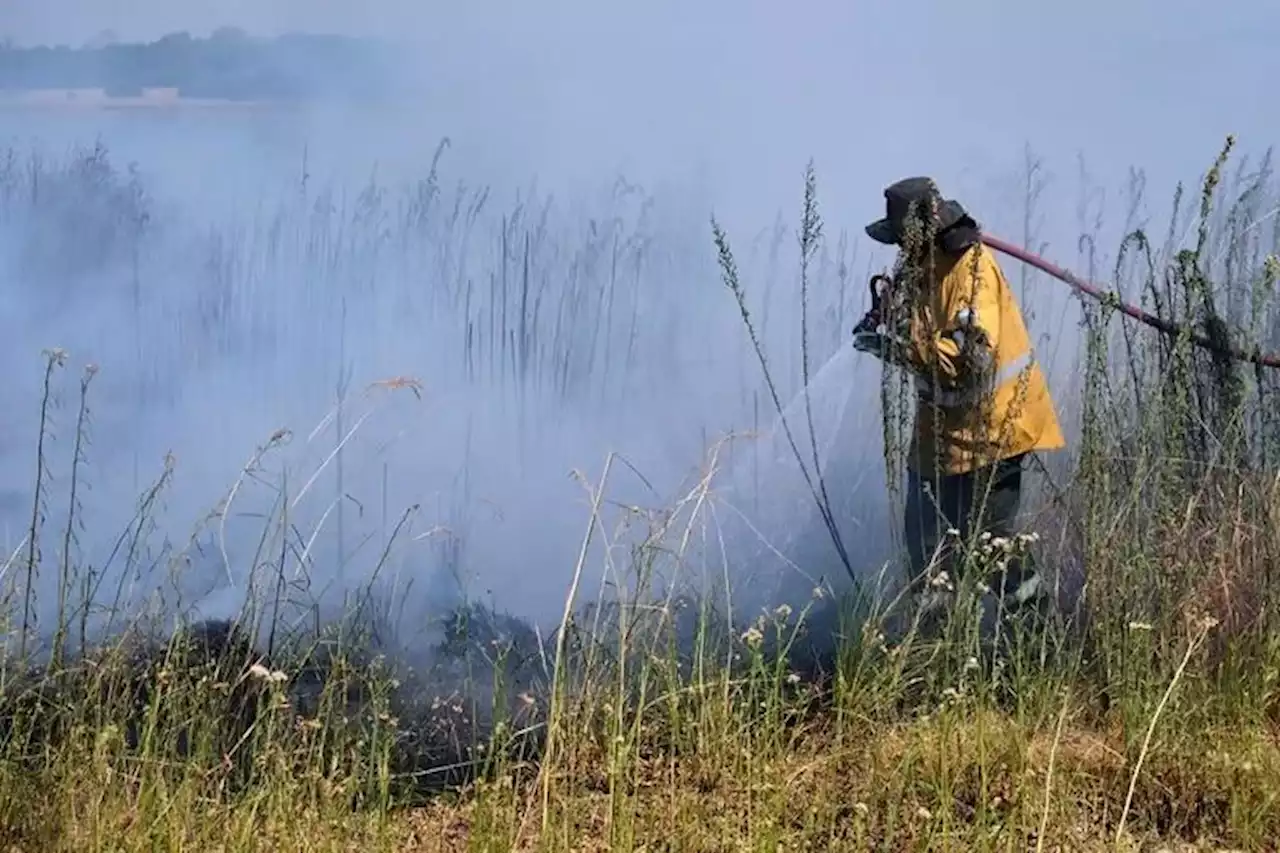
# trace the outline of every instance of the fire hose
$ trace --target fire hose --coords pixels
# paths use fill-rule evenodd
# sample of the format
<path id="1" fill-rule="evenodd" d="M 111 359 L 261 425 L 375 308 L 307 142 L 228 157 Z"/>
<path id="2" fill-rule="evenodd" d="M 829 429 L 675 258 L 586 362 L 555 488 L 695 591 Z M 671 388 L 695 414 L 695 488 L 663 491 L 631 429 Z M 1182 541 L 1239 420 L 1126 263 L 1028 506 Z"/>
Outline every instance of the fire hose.
<path id="1" fill-rule="evenodd" d="M 1120 301 L 1113 295 L 1058 266 L 1032 253 L 1000 239 L 985 234 L 980 238 L 984 244 L 995 250 L 1025 263 L 1055 278 L 1076 290 L 1097 300 L 1111 304 L 1122 313 L 1165 334 L 1173 336 L 1188 334 L 1191 341 L 1196 345 L 1240 361 L 1270 368 L 1280 368 L 1280 354 L 1261 352 L 1257 347 L 1249 349 L 1227 346 L 1134 306 Z"/>
<path id="2" fill-rule="evenodd" d="M 1262 353 L 1258 347 L 1246 348 L 1226 345 L 1201 334 L 1154 315 L 1133 305 L 1120 301 L 1116 296 L 1033 253 L 993 236 L 983 234 L 980 239 L 988 247 L 1031 266 L 1068 285 L 1078 292 L 1097 300 L 1111 305 L 1125 315 L 1170 336 L 1187 335 L 1191 342 L 1197 346 L 1237 360 L 1268 368 L 1280 369 L 1280 353 Z M 881 300 L 892 283 L 888 276 L 881 274 L 872 277 L 869 283 L 873 312 L 854 330 L 855 335 L 871 331 L 875 326 Z"/>

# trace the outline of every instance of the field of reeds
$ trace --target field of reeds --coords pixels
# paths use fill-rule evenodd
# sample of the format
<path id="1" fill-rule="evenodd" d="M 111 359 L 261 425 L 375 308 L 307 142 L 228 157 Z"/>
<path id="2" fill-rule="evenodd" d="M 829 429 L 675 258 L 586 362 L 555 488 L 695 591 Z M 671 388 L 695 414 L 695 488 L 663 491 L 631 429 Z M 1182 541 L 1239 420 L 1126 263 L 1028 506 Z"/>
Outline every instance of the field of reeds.
<path id="1" fill-rule="evenodd" d="M 948 622 L 925 632 L 889 584 L 908 396 L 898 376 L 849 359 L 848 334 L 864 308 L 866 267 L 854 242 L 822 221 L 813 172 L 807 173 L 798 223 L 737 236 L 620 181 L 586 213 L 537 193 L 497 212 L 486 188 L 444 182 L 440 150 L 420 182 L 345 195 L 300 182 L 283 199 L 231 221 L 186 227 L 105 149 L 0 157 L 0 269 L 8 303 L 24 307 L 5 339 L 10 378 L 0 451 L 4 649 L 0 662 L 0 848 L 8 850 L 915 850 L 1277 849 L 1280 830 L 1279 476 L 1275 370 L 1224 357 L 1193 339 L 1260 352 L 1279 349 L 1280 197 L 1269 162 L 1235 155 L 1230 142 L 1200 182 L 1177 189 L 1171 223 L 1159 230 L 1138 215 L 1146 189 L 1136 177 L 1117 234 L 1082 234 L 1079 270 L 1185 332 L 1171 337 L 1118 317 L 1114 302 L 1067 301 L 1050 379 L 1071 447 L 1036 469 L 1025 534 L 1006 548 L 1031 550 L 1060 593 L 1044 623 L 981 631 L 979 580 L 962 581 Z M 1010 552 L 986 547 L 971 558 L 990 568 Z"/>

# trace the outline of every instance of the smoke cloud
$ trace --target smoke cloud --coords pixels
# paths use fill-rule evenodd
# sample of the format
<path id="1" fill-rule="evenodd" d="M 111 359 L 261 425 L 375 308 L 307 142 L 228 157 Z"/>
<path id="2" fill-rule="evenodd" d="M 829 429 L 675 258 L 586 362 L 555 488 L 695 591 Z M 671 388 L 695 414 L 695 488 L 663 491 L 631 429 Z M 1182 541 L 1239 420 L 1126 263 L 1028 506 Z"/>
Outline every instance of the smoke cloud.
<path id="1" fill-rule="evenodd" d="M 1053 11 L 832 4 L 516 4 L 297 3 L 131 4 L 128 14 L 83 0 L 55 0 L 6 10 L 3 25 L 15 43 L 82 43 L 108 30 L 123 41 L 235 25 L 255 34 L 333 32 L 385 40 L 392 62 L 380 99 L 297 103 L 264 110 L 0 110 L 0 131 L 14 151 L 0 172 L 0 280 L 10 326 L 4 342 L 3 543 L 22 569 L 35 483 L 44 347 L 65 347 L 70 359 L 55 381 L 39 611 L 50 619 L 68 515 L 84 523 L 70 543 L 76 560 L 96 567 L 101 593 L 139 604 L 155 593 L 216 618 L 234 613 L 255 590 L 258 565 L 284 564 L 292 594 L 332 609 L 374 580 L 400 623 L 413 626 L 466 593 L 540 623 L 557 618 L 588 528 L 592 485 L 615 453 L 601 524 L 584 566 L 589 595 L 622 581 L 630 544 L 661 524 L 690 550 L 687 572 L 712 571 L 716 525 L 751 509 L 758 533 L 792 549 L 777 560 L 805 564 L 797 589 L 841 577 L 787 446 L 734 440 L 718 456 L 729 485 L 713 511 L 691 497 L 717 438 L 771 427 L 773 405 L 732 296 L 720 282 L 708 218 L 713 213 L 729 232 L 782 404 L 793 405 L 803 374 L 796 228 L 805 162 L 815 159 L 826 242 L 811 274 L 807 318 L 816 434 L 847 540 L 868 578 L 890 557 L 893 519 L 880 448 L 879 367 L 847 352 L 847 332 L 867 306 L 865 277 L 892 259 L 860 236 L 863 224 L 881 214 L 881 187 L 905 174 L 930 173 L 996 234 L 1030 239 L 1064 264 L 1084 261 L 1076 237 L 1104 222 L 1162 223 L 1164 192 L 1208 166 L 1226 127 L 1265 143 L 1261 82 L 1276 70 L 1268 39 L 1238 39 L 1267 25 L 1261 3 L 1208 24 L 1197 6 L 1158 6 L 1168 27 L 1200 36 L 1204 66 L 1163 77 L 1184 55 L 1171 29 L 1168 43 L 1143 36 L 1144 3 L 1108 10 L 1114 29 L 1090 33 L 1087 51 L 1068 35 L 1095 17 L 1077 3 L 1068 21 Z M 1070 419 L 1077 311 L 1067 291 L 1008 265 L 1049 365 L 1064 420 Z M 93 420 L 77 509 L 69 503 L 79 370 L 97 364 L 89 397 Z M 136 553 L 119 543 L 171 451 L 174 472 Z M 1154 205 L 1131 210 L 1115 195 L 1132 163 L 1147 166 Z M 1035 219 L 1026 222 L 1027 145 L 1049 162 Z M 655 514 L 673 505 L 702 515 L 697 526 Z M 1186 97 L 1204 112 L 1192 125 L 1179 118 Z M 1101 275 L 1115 243 L 1098 245 Z M 808 456 L 808 426 L 792 420 Z"/>

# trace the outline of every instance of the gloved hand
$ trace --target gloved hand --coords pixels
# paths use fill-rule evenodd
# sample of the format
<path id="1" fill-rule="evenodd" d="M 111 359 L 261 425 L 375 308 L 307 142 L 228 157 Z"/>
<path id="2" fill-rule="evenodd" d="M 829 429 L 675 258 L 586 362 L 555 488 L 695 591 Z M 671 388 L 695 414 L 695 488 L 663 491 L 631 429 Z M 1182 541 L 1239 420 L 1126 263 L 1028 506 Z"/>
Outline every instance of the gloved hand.
<path id="1" fill-rule="evenodd" d="M 869 331 L 855 331 L 853 338 L 853 345 L 856 350 L 868 353 L 883 360 L 899 363 L 903 360 L 906 344 L 902 338 L 887 333 L 882 326 Z"/>
<path id="2" fill-rule="evenodd" d="M 883 339 L 884 331 L 878 310 L 872 308 L 853 329 L 853 347 L 860 351 L 879 354 L 884 345 Z"/>

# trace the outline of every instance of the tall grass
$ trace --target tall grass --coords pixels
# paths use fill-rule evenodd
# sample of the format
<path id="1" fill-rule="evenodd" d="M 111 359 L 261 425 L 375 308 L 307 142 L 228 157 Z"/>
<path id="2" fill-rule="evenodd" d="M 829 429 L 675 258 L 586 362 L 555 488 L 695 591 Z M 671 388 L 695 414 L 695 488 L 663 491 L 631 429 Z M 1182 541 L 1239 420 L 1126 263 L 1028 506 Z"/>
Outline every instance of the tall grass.
<path id="1" fill-rule="evenodd" d="M 386 470 L 373 426 L 432 383 L 400 375 L 332 400 L 333 376 L 356 388 L 351 365 L 326 361 L 347 325 L 408 317 L 443 337 L 430 348 L 442 376 L 503 390 L 490 398 L 536 432 L 540 414 L 590 402 L 634 412 L 655 400 L 654 378 L 689 366 L 661 282 L 693 256 L 725 280 L 716 309 L 750 324 L 737 356 L 764 369 L 730 390 L 739 424 L 794 416 L 787 445 L 807 472 L 823 535 L 843 536 L 809 401 L 785 405 L 838 347 L 860 308 L 847 292 L 853 250 L 843 238 L 829 250 L 817 214 L 817 178 L 806 176 L 795 290 L 769 260 L 740 265 L 722 228 L 703 252 L 649 220 L 590 225 L 577 243 L 553 234 L 549 204 L 525 202 L 484 233 L 485 191 L 461 187 L 447 202 L 436 170 L 394 203 L 372 183 L 348 208 L 308 188 L 246 231 L 205 233 L 208 266 L 196 286 L 199 328 L 181 311 L 183 342 L 202 358 L 268 358 L 296 316 L 318 317 L 312 350 L 275 360 L 278 370 L 324 366 L 297 380 L 330 407 L 296 465 L 270 467 L 293 433 L 270 434 L 189 543 L 151 543 L 174 470 L 167 461 L 108 550 L 78 545 L 92 431 L 90 370 L 81 379 L 68 466 L 53 463 L 59 380 L 69 355 L 51 350 L 27 447 L 37 448 L 22 538 L 3 563 L 8 636 L 1 686 L 0 827 L 16 849 L 368 849 L 779 849 L 1105 849 L 1184 841 L 1265 849 L 1280 835 L 1273 565 L 1278 534 L 1272 376 L 1117 320 L 1112 305 L 1084 303 L 1082 348 L 1050 375 L 1072 448 L 1045 466 L 1023 547 L 1064 584 L 1050 625 L 992 643 L 980 623 L 981 590 L 962 580 L 950 620 L 936 632 L 892 629 L 884 600 L 820 582 L 800 601 L 745 614 L 716 554 L 729 553 L 719 481 L 744 451 L 741 438 L 707 440 L 704 460 L 661 507 L 614 498 L 616 480 L 636 476 L 628 459 L 613 453 L 597 477 L 578 472 L 587 505 L 555 625 L 526 625 L 477 604 L 463 590 L 434 610 L 405 606 L 417 594 L 404 541 L 432 541 L 431 571 L 461 575 L 468 545 L 465 514 L 414 527 L 422 508 L 379 508 L 374 547 L 350 546 L 360 513 L 329 532 L 357 472 Z M 1234 166 L 1224 149 L 1188 206 L 1180 189 L 1163 243 L 1127 224 L 1108 275 L 1120 298 L 1234 346 L 1279 347 L 1273 304 L 1280 241 L 1270 160 Z M 111 170 L 100 151 L 56 167 L 10 159 L 1 209 L 11 225 L 25 208 L 42 238 L 93 220 L 94 205 L 144 205 L 140 184 Z M 94 252 L 72 257 L 22 241 L 19 270 L 88 287 L 97 271 L 123 262 L 127 281 L 146 282 L 148 241 L 161 225 L 136 206 L 129 229 L 95 231 Z M 226 574 L 244 594 L 234 626 L 192 622 L 190 574 Z M 312 284 L 315 303 L 302 313 L 263 283 L 296 274 Z M 138 398 L 182 394 L 157 365 L 136 374 Z M 881 397 L 885 419 L 910 417 L 897 376 L 887 375 Z M 882 429 L 890 485 L 903 424 Z M 250 492 L 257 495 L 252 536 L 232 509 Z M 497 244 L 496 263 L 477 273 L 472 246 Z M 837 559 L 862 572 L 865 554 L 846 538 Z M 971 559 L 997 569 L 1011 551 L 989 546 Z M 791 298 L 805 300 L 794 329 L 778 321 Z M 458 482 L 445 506 L 468 509 L 468 483 Z M 323 589 L 342 568 L 341 601 Z M 420 275 L 420 290 L 381 286 Z M 786 230 L 764 237 L 776 259 Z M 1058 379 L 1069 369 L 1083 377 L 1077 389 Z"/>

